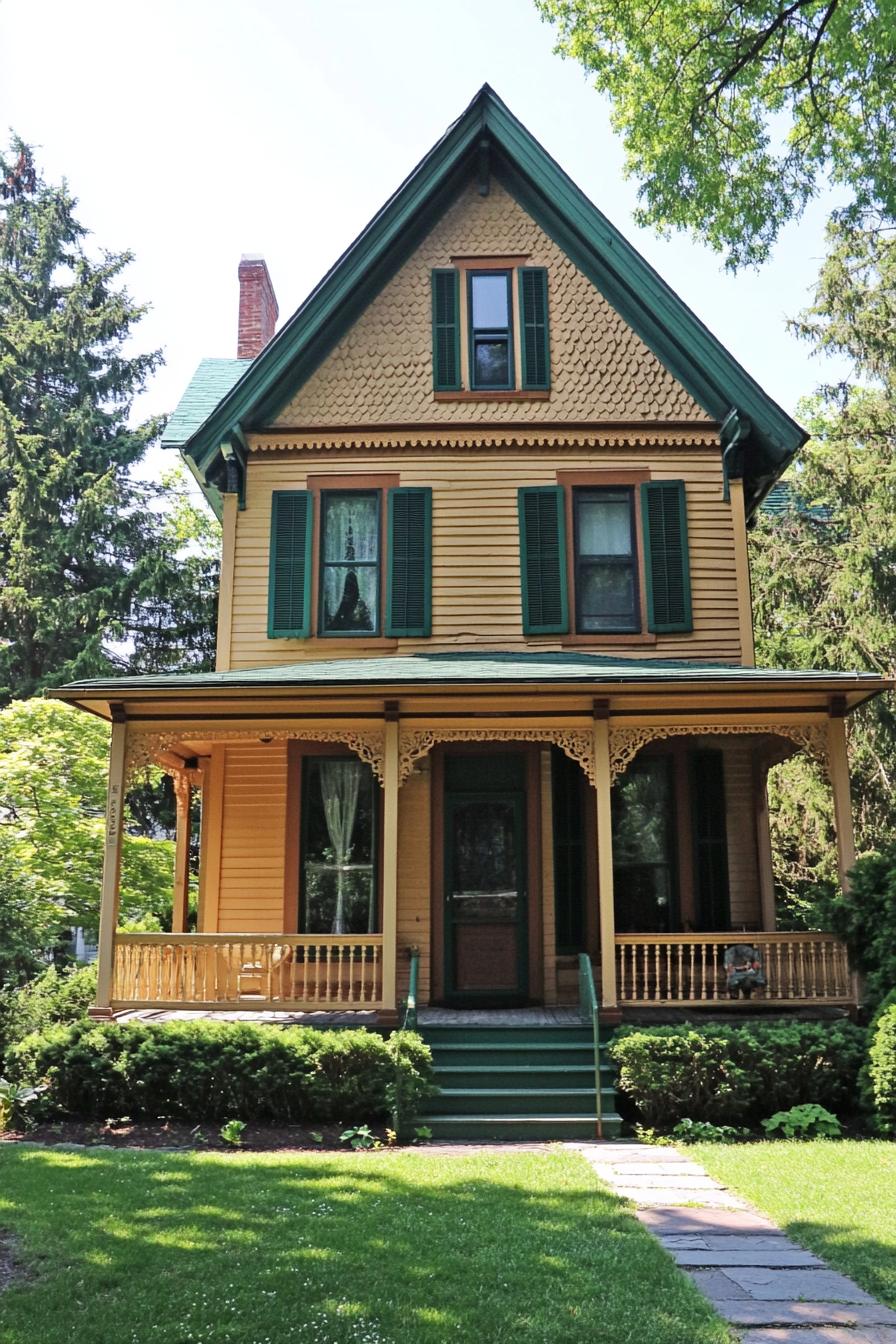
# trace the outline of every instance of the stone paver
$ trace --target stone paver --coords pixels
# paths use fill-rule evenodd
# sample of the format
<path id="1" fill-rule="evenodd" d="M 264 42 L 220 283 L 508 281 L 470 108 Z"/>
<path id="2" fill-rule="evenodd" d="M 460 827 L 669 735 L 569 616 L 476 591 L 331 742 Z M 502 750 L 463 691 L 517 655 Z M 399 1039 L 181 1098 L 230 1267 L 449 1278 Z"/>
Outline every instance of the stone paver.
<path id="1" fill-rule="evenodd" d="M 690 1158 L 674 1149 L 643 1147 L 637 1143 L 569 1145 L 582 1153 L 597 1175 L 617 1193 L 639 1206 L 635 1213 L 726 1320 L 741 1331 L 740 1344 L 896 1344 L 896 1313 L 877 1301 L 846 1276 L 829 1268 L 820 1258 L 796 1245 L 771 1221 L 712 1178 Z"/>

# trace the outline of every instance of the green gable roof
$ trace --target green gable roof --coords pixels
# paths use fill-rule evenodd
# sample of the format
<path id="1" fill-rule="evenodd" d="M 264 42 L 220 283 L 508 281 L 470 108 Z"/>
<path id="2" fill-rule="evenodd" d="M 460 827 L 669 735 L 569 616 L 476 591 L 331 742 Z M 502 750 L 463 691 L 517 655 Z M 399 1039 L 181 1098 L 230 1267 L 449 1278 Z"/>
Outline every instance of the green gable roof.
<path id="1" fill-rule="evenodd" d="M 582 192 L 486 84 L 468 107 L 402 184 L 274 338 L 185 441 L 182 449 L 214 504 L 226 470 L 222 444 L 228 443 L 240 458 L 245 431 L 265 429 L 411 253 L 468 181 L 488 173 L 498 179 L 591 281 L 711 417 L 726 426 L 727 463 L 732 474 L 743 474 L 748 512 L 752 511 L 807 437 L 803 429 L 770 398 L 611 223 Z"/>
<path id="2" fill-rule="evenodd" d="M 167 423 L 161 439 L 161 446 L 165 448 L 180 448 L 192 438 L 216 408 L 221 401 L 232 389 L 251 364 L 251 359 L 208 358 L 201 361 L 188 386 Z"/>
<path id="3" fill-rule="evenodd" d="M 873 691 L 882 687 L 878 674 L 857 672 L 789 671 L 687 661 L 620 658 L 583 652 L 536 653 L 522 652 L 458 652 L 323 660 L 222 672 L 168 674 L 92 679 L 69 684 L 52 693 L 73 700 L 86 693 L 112 696 L 125 691 L 254 689 L 320 686 L 420 685 L 545 683 L 646 684 L 735 682 L 751 686 L 784 682 L 797 686 L 818 682 L 843 684 L 853 689 L 867 682 Z"/>

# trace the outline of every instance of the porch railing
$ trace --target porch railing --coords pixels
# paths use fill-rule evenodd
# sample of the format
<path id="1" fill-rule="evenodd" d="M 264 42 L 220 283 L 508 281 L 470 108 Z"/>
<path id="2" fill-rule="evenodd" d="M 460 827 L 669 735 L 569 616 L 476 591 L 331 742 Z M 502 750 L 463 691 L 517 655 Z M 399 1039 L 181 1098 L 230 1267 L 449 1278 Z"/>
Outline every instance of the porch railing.
<path id="1" fill-rule="evenodd" d="M 692 1007 L 730 1001 L 724 964 L 725 949 L 742 943 L 759 949 L 766 985 L 754 989 L 749 1002 L 792 1004 L 798 1002 L 839 1004 L 855 1002 L 855 993 L 844 943 L 831 933 L 779 933 L 739 932 L 695 934 L 629 934 L 616 937 L 617 983 L 619 1002 L 635 1004 L 680 1003 Z"/>
<path id="2" fill-rule="evenodd" d="M 284 934 L 143 934 L 117 933 L 115 937 L 112 996 L 113 1007 L 251 1008 L 272 1006 L 287 1009 L 334 1009 L 375 1010 L 382 1007 L 382 934 L 303 936 Z"/>

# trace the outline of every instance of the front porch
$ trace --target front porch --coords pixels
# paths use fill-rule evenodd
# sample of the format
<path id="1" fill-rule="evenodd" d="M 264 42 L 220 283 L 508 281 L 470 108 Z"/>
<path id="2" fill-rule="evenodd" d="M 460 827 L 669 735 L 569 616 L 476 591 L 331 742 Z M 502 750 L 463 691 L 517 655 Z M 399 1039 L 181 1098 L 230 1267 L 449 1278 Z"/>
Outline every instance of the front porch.
<path id="1" fill-rule="evenodd" d="M 444 655 L 424 666 L 445 679 L 424 687 L 416 659 L 358 660 L 348 683 L 320 688 L 338 663 L 271 670 L 271 686 L 257 673 L 159 679 L 158 688 L 120 682 L 66 690 L 65 697 L 95 708 L 103 701 L 113 723 L 99 958 L 98 1013 L 169 1011 L 363 1014 L 393 1023 L 409 990 L 409 950 L 419 951 L 418 1005 L 490 1010 L 563 1009 L 577 1003 L 577 957 L 591 959 L 603 1016 L 652 1011 L 854 1006 L 859 995 L 842 943 L 826 932 L 777 931 L 765 787 L 768 768 L 796 750 L 812 755 L 830 780 L 842 883 L 854 861 L 844 714 L 879 689 L 879 679 L 863 675 L 778 673 L 604 659 L 589 655 L 532 655 L 519 665 L 507 655 L 477 661 Z M 152 763 L 174 776 L 178 810 L 172 933 L 129 933 L 118 929 L 122 804 L 130 778 Z M 726 954 L 737 945 L 751 947 L 763 973 L 750 997 L 731 997 Z M 197 932 L 188 932 L 192 799 L 202 798 Z"/>

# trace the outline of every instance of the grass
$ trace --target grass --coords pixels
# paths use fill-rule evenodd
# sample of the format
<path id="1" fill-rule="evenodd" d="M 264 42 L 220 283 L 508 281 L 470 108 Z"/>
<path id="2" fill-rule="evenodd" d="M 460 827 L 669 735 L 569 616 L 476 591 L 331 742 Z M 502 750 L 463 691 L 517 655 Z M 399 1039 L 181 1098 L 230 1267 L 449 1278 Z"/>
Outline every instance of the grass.
<path id="1" fill-rule="evenodd" d="M 731 1146 L 697 1145 L 687 1150 L 717 1178 L 726 1183 L 779 1223 L 793 1239 L 854 1279 L 863 1288 L 896 1309 L 896 1144 L 883 1141 L 818 1141 L 765 1142 Z"/>
<path id="2" fill-rule="evenodd" d="M 600 1339 L 603 1344 L 724 1344 L 728 1330 L 621 1202 L 598 1184 L 581 1156 L 567 1151 L 449 1155 L 408 1151 L 356 1155 L 192 1154 L 10 1146 L 0 1152 L 0 1228 L 11 1230 L 30 1275 L 0 1296 L 0 1343 L 33 1344 L 37 1332 L 46 1344 L 339 1344 L 577 1344 Z"/>

